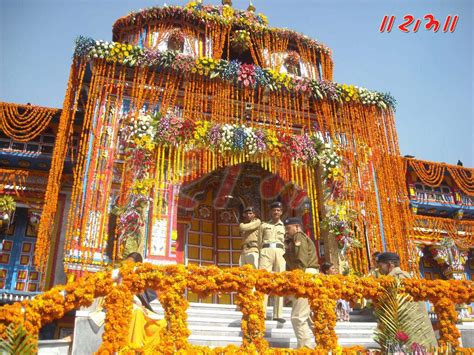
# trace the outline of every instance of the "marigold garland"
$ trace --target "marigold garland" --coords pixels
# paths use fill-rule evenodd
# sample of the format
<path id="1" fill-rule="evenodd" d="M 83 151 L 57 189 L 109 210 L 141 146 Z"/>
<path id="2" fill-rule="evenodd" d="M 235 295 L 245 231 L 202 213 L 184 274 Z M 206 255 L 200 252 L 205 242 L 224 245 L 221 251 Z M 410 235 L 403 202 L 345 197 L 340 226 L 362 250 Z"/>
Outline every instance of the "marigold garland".
<path id="1" fill-rule="evenodd" d="M 85 71 L 85 63 L 76 59 L 71 66 L 70 75 L 64 101 L 54 148 L 50 171 L 45 196 L 45 205 L 42 212 L 35 249 L 35 253 L 34 264 L 40 272 L 44 272 L 48 259 L 50 240 L 50 235 L 52 230 L 54 218 L 56 212 L 62 174 L 67 151 L 68 144 L 72 135 L 72 129 L 80 94 L 78 92 L 82 86 L 82 81 Z"/>
<path id="2" fill-rule="evenodd" d="M 435 243 L 439 243 L 447 236 L 452 239 L 453 239 L 457 246 L 463 249 L 470 249 L 474 244 L 474 221 L 455 220 L 447 218 L 435 217 L 416 215 L 414 218 L 414 223 L 413 227 L 414 229 L 413 238 L 424 242 Z"/>
<path id="3" fill-rule="evenodd" d="M 423 184 L 432 187 L 437 187 L 444 181 L 446 172 L 449 172 L 457 186 L 467 195 L 474 196 L 474 169 L 465 167 L 436 162 L 427 161 L 409 158 L 404 158 L 405 160 L 406 169 L 412 169 Z"/>
<path id="4" fill-rule="evenodd" d="M 335 301 L 340 298 L 354 302 L 362 297 L 376 300 L 393 279 L 389 277 L 373 278 L 369 277 L 309 275 L 299 271 L 276 273 L 270 273 L 264 270 L 253 270 L 248 267 L 234 268 L 224 270 L 217 267 L 190 267 L 186 269 L 183 265 L 161 266 L 127 263 L 121 268 L 122 282 L 114 286 L 110 273 L 98 273 L 86 276 L 65 286 L 58 286 L 34 299 L 2 307 L 0 315 L 0 334 L 10 322 L 26 325 L 27 332 L 36 335 L 41 326 L 61 317 L 66 312 L 84 305 L 90 305 L 95 297 L 106 296 L 108 315 L 101 352 L 108 353 L 119 350 L 125 346 L 124 339 L 128 331 L 126 320 L 130 316 L 132 295 L 141 292 L 146 288 L 156 288 L 165 311 L 165 316 L 168 322 L 168 329 L 164 337 L 163 348 L 165 353 L 201 348 L 190 346 L 187 341 L 189 334 L 186 321 L 186 311 L 188 304 L 183 293 L 186 287 L 192 292 L 203 295 L 218 293 L 238 292 L 242 315 L 243 344 L 240 349 L 230 346 L 221 350 L 236 353 L 242 351 L 258 351 L 262 353 L 290 353 L 289 350 L 269 349 L 264 337 L 264 324 L 262 294 L 291 295 L 298 297 L 308 297 L 314 314 L 317 346 L 316 351 L 343 351 L 337 344 L 337 337 L 334 331 L 335 321 Z M 440 322 L 440 345 L 458 347 L 457 315 L 453 305 L 474 302 L 474 289 L 472 283 L 467 281 L 424 280 L 403 279 L 403 290 L 411 295 L 416 301 L 429 300 L 434 303 Z"/>
<path id="5" fill-rule="evenodd" d="M 0 129 L 10 138 L 20 142 L 26 142 L 33 139 L 42 133 L 44 129 L 49 126 L 51 120 L 60 110 L 51 108 L 28 105 L 21 105 L 12 103 L 0 102 Z M 20 111 L 24 111 L 21 114 Z"/>

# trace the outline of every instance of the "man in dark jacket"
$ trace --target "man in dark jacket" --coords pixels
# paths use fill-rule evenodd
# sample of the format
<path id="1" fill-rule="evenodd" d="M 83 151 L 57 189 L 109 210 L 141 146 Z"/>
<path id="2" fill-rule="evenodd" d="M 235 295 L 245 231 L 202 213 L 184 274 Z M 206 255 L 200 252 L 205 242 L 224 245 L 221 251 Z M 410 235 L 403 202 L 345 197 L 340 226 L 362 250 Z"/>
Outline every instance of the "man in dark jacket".
<path id="1" fill-rule="evenodd" d="M 318 266 L 316 249 L 313 242 L 302 230 L 300 219 L 293 217 L 285 220 L 285 228 L 286 232 L 285 245 L 285 258 L 288 271 L 299 269 L 312 274 L 318 274 Z M 307 347 L 311 347 L 313 342 L 314 336 L 311 329 L 310 322 L 310 307 L 307 298 L 294 298 L 291 314 L 291 319 L 294 331 L 297 338 L 297 348 Z"/>
<path id="2" fill-rule="evenodd" d="M 420 319 L 423 324 L 423 328 L 428 330 L 425 332 L 419 333 L 416 339 L 410 339 L 410 341 L 415 342 L 428 348 L 431 347 L 437 347 L 437 342 L 424 302 L 417 302 L 417 312 L 411 315 L 413 322 Z M 382 275 L 387 275 L 399 279 L 404 279 L 411 278 L 409 274 L 400 268 L 400 259 L 397 253 L 386 252 L 378 255 L 377 258 L 377 264 L 379 271 Z"/>

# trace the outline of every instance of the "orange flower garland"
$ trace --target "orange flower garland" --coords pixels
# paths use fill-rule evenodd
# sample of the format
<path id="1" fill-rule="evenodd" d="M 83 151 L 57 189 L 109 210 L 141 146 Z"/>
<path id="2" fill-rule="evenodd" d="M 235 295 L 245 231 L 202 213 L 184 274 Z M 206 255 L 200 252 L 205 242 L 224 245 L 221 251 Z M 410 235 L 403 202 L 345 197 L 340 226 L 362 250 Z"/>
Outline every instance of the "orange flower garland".
<path id="1" fill-rule="evenodd" d="M 222 348 L 222 352 L 235 353 L 248 352 L 275 353 L 305 353 L 288 350 L 270 349 L 264 339 L 265 327 L 262 294 L 289 295 L 308 298 L 314 314 L 317 347 L 314 351 L 342 350 L 337 344 L 337 336 L 334 331 L 335 321 L 335 301 L 340 298 L 353 302 L 362 297 L 376 300 L 393 279 L 387 276 L 377 279 L 369 277 L 309 275 L 300 271 L 272 273 L 262 270 L 253 270 L 247 267 L 223 270 L 216 267 L 190 267 L 186 269 L 183 265 L 159 266 L 148 264 L 126 264 L 121 268 L 122 282 L 114 287 L 110 272 L 88 275 L 65 286 L 59 286 L 31 300 L 2 307 L 0 314 L 0 334 L 9 323 L 24 324 L 29 334 L 37 334 L 41 326 L 63 316 L 65 312 L 86 305 L 90 305 L 95 297 L 106 295 L 107 323 L 100 352 L 107 353 L 118 351 L 126 346 L 125 338 L 128 332 L 128 320 L 131 314 L 132 295 L 140 292 L 149 287 L 157 290 L 169 325 L 159 349 L 166 353 L 208 348 L 191 346 L 187 341 L 189 330 L 186 323 L 188 303 L 183 293 L 186 287 L 192 292 L 202 295 L 217 293 L 238 292 L 237 298 L 243 314 L 242 321 L 243 339 L 241 349 L 234 346 Z M 403 279 L 403 290 L 413 296 L 415 301 L 430 300 L 435 306 L 440 323 L 441 346 L 458 347 L 459 332 L 456 327 L 457 315 L 453 305 L 474 302 L 474 288 L 472 282 L 463 281 L 425 280 Z"/>
<path id="2" fill-rule="evenodd" d="M 15 140 L 21 142 L 26 142 L 31 140 L 38 136 L 50 123 L 53 116 L 57 114 L 60 110 L 45 107 L 26 105 L 22 105 L 11 103 L 0 102 L 0 128 L 6 135 Z M 23 110 L 23 114 L 19 112 Z"/>
<path id="3" fill-rule="evenodd" d="M 41 273 L 45 271 L 48 258 L 50 242 L 50 235 L 52 230 L 54 218 L 57 208 L 57 204 L 65 158 L 66 156 L 68 143 L 72 135 L 74 118 L 80 96 L 77 92 L 82 86 L 82 82 L 85 71 L 85 62 L 75 60 L 71 66 L 70 75 L 64 101 L 54 148 L 50 171 L 45 196 L 45 204 L 38 229 L 38 234 L 35 249 L 35 253 L 34 264 Z"/>
<path id="4" fill-rule="evenodd" d="M 445 173 L 449 172 L 457 186 L 466 194 L 470 196 L 474 196 L 474 169 L 455 165 L 451 165 L 444 163 L 427 161 L 409 158 L 404 158 L 407 170 L 410 166 L 423 184 L 433 187 L 437 187 L 442 183 L 445 178 Z"/>

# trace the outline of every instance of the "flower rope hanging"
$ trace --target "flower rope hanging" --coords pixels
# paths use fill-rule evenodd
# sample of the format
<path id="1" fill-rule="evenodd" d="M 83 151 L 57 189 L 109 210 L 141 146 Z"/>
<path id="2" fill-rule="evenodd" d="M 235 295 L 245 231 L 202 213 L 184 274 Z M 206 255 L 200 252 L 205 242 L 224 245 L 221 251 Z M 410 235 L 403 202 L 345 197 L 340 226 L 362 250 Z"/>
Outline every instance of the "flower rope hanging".
<path id="1" fill-rule="evenodd" d="M 35 138 L 45 130 L 49 125 L 52 119 L 60 110 L 51 108 L 28 105 L 22 105 L 10 103 L 0 102 L 0 129 L 10 138 L 20 142 L 26 142 Z"/>

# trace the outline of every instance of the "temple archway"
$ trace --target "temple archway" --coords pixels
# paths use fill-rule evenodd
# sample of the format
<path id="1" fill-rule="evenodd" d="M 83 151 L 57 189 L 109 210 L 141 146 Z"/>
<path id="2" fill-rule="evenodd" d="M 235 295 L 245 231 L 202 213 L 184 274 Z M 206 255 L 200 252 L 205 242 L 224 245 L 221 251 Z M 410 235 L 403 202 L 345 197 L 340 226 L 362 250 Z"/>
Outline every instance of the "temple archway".
<path id="1" fill-rule="evenodd" d="M 284 181 L 280 176 L 271 173 L 257 164 L 251 163 L 243 163 L 215 170 L 210 173 L 181 186 L 178 203 L 177 226 L 177 244 L 181 246 L 183 252 L 179 261 L 185 264 L 208 265 L 216 265 L 220 267 L 234 267 L 239 266 L 239 258 L 241 251 L 241 240 L 238 227 L 244 207 L 251 205 L 256 208 L 258 216 L 263 220 L 270 220 L 270 210 L 269 205 L 274 201 L 282 201 L 284 208 L 283 219 L 289 216 L 302 216 L 305 223 L 305 229 L 312 229 L 307 193 L 293 183 Z M 188 295 L 190 301 L 197 301 L 219 303 L 233 303 L 233 295 L 215 295 L 206 299 L 199 300 L 196 295 Z"/>

